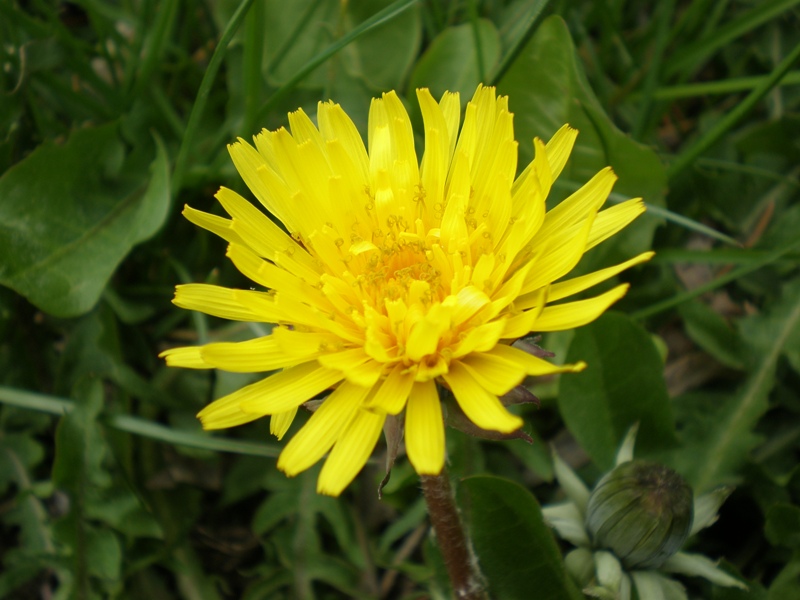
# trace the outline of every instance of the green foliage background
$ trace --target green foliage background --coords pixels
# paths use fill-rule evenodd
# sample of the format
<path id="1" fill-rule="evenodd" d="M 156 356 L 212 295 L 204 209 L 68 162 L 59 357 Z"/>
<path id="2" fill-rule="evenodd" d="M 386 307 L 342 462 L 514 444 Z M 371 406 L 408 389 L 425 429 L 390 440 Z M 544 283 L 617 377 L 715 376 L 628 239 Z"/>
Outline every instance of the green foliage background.
<path id="1" fill-rule="evenodd" d="M 177 309 L 169 303 L 175 283 L 201 281 L 250 286 L 224 258 L 224 243 L 180 218 L 182 204 L 219 213 L 212 194 L 223 184 L 246 193 L 224 149 L 227 142 L 286 124 L 286 112 L 331 98 L 342 104 L 365 134 L 369 98 L 394 88 L 403 96 L 416 123 L 421 123 L 413 89 L 458 90 L 464 103 L 481 81 L 510 96 L 522 163 L 531 159 L 533 136 L 547 138 L 565 121 L 581 129 L 575 151 L 555 189 L 554 204 L 609 163 L 620 177 L 610 202 L 641 195 L 650 211 L 621 235 L 586 256 L 578 270 L 596 269 L 652 247 L 659 253 L 652 262 L 625 275 L 633 289 L 613 312 L 579 331 L 549 335 L 541 342 L 561 360 L 586 360 L 591 367 L 582 374 L 528 382 L 543 404 L 524 413 L 534 444 L 483 441 L 448 431 L 449 464 L 494 598 L 580 598 L 564 573 L 560 547 L 542 522 L 538 506 L 557 498 L 548 443 L 591 483 L 611 464 L 618 443 L 632 422 L 641 422 L 637 454 L 661 460 L 681 472 L 699 492 L 727 482 L 738 486 L 717 523 L 691 542 L 691 550 L 726 559 L 725 568 L 749 581 L 749 592 L 718 589 L 697 580 L 684 580 L 692 598 L 781 600 L 800 597 L 800 282 L 800 110 L 800 2 L 791 0 L 598 1 L 518 0 L 411 1 L 145 0 L 57 2 L 0 0 L 0 578 L 0 598 L 448 598 L 449 590 L 413 471 L 401 455 L 380 501 L 384 445 L 340 500 L 315 495 L 316 469 L 290 481 L 274 468 L 281 444 L 271 439 L 264 421 L 215 435 L 202 432 L 193 415 L 206 403 L 252 380 L 250 375 L 169 370 L 155 356 L 168 346 L 261 336 L 259 326 L 224 322 Z"/>

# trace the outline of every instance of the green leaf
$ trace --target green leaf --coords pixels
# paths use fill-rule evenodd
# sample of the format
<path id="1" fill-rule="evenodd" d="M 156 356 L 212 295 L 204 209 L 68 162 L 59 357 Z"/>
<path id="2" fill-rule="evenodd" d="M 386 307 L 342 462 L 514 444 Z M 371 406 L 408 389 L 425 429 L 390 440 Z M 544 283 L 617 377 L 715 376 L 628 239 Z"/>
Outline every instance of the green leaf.
<path id="1" fill-rule="evenodd" d="M 445 29 L 431 43 L 416 65 L 409 82 L 409 98 L 416 88 L 429 87 L 434 97 L 439 98 L 445 91 L 460 92 L 462 105 L 472 98 L 478 84 L 481 83 L 480 72 L 489 73 L 495 66 L 500 58 L 501 48 L 499 35 L 495 27 L 490 21 L 480 19 L 476 22 L 483 64 L 482 70 L 478 64 L 479 55 L 475 29 L 469 23 Z"/>
<path id="2" fill-rule="evenodd" d="M 132 164 L 137 157 L 125 157 L 125 147 L 118 134 L 117 123 L 78 130 L 63 144 L 46 142 L 4 174 L 0 181 L 0 254 L 4 259 L 0 268 L 0 283 L 17 291 L 42 310 L 58 317 L 76 316 L 86 312 L 95 304 L 116 267 L 135 244 L 153 235 L 165 220 L 169 203 L 168 162 L 164 147 L 158 142 L 149 185 L 144 187 L 145 174 Z"/>
<path id="3" fill-rule="evenodd" d="M 569 598 L 578 600 L 582 597 L 566 573 L 563 561 L 550 529 L 544 523 L 540 507 L 532 494 L 515 482 L 497 477 L 475 476 L 462 480 L 458 486 L 458 498 L 467 515 L 470 537 L 479 561 L 480 567 L 489 584 L 491 597 L 496 600 L 527 600 L 535 596 L 539 600 L 563 600 Z"/>
<path id="4" fill-rule="evenodd" d="M 790 547 L 796 550 L 800 550 L 800 507 L 788 504 L 779 504 L 771 507 L 768 511 L 766 516 L 765 533 L 768 539 L 773 545 Z"/>
<path id="5" fill-rule="evenodd" d="M 692 420 L 699 424 L 683 433 L 683 447 L 673 455 L 679 470 L 699 493 L 735 479 L 739 468 L 760 439 L 751 431 L 768 408 L 768 397 L 773 385 L 777 361 L 791 340 L 796 339 L 800 325 L 800 279 L 795 279 L 784 287 L 782 297 L 764 313 L 742 321 L 740 335 L 749 343 L 751 369 L 748 377 L 736 393 L 728 397 L 726 401 L 710 403 L 703 420 L 705 426 L 700 426 L 696 415 Z"/>
<path id="6" fill-rule="evenodd" d="M 539 137 L 546 141 L 564 124 L 568 123 L 580 131 L 572 156 L 556 183 L 557 191 L 571 193 L 606 166 L 612 166 L 619 178 L 615 188 L 615 198 L 641 197 L 649 204 L 663 207 L 666 182 L 665 169 L 653 151 L 629 138 L 612 123 L 589 86 L 565 22 L 555 14 L 544 21 L 498 84 L 499 92 L 509 95 L 510 110 L 514 113 L 516 138 L 520 141 L 520 165 L 526 165 L 533 157 L 532 138 Z M 579 267 L 584 272 L 615 262 L 620 262 L 650 248 L 654 231 L 660 220 L 644 215 L 622 232 L 592 252 Z"/>
<path id="7" fill-rule="evenodd" d="M 87 535 L 87 560 L 89 567 L 89 572 L 94 576 L 110 580 L 118 580 L 121 571 L 122 551 L 119 540 L 113 532 L 106 529 L 90 529 Z"/>
<path id="8" fill-rule="evenodd" d="M 271 85 L 279 86 L 291 80 L 294 75 L 345 32 L 349 31 L 392 3 L 390 0 L 382 0 L 365 3 L 348 3 L 344 5 L 335 0 L 308 0 L 288 3 L 272 0 L 265 4 L 263 34 L 267 40 L 264 64 L 272 69 L 266 74 Z M 375 90 L 390 88 L 399 85 L 413 61 L 421 41 L 421 21 L 418 8 L 414 8 L 381 25 L 351 44 L 342 56 L 341 67 L 362 78 Z M 316 68 L 299 86 L 306 88 L 325 88 L 335 79 L 330 70 L 323 66 Z"/>
<path id="9" fill-rule="evenodd" d="M 744 366 L 741 357 L 742 341 L 735 329 L 727 323 L 723 317 L 707 305 L 698 301 L 685 303 L 679 307 L 679 312 L 683 318 L 687 333 L 692 340 L 721 363 L 731 368 L 740 369 Z"/>
<path id="10" fill-rule="evenodd" d="M 624 315 L 611 312 L 589 325 L 577 330 L 566 358 L 567 362 L 585 361 L 589 365 L 583 373 L 563 375 L 560 382 L 558 402 L 560 411 L 568 428 L 597 465 L 606 471 L 613 467 L 617 449 L 627 430 L 636 422 L 640 423 L 636 453 L 660 450 L 670 446 L 674 441 L 673 417 L 663 376 L 663 364 L 650 335 Z"/>
<path id="11" fill-rule="evenodd" d="M 768 595 L 767 596 L 768 600 L 785 600 L 800 597 L 800 551 L 795 551 L 790 561 L 776 577 L 770 586 Z"/>
<path id="12" fill-rule="evenodd" d="M 422 39 L 422 27 L 419 6 L 415 6 L 369 31 L 351 43 L 342 53 L 341 68 L 346 69 L 354 79 L 361 79 L 373 90 L 397 89 L 405 79 L 417 56 Z M 347 18 L 350 28 L 354 28 L 391 4 L 393 0 L 380 0 L 371 2 L 347 2 Z"/>
<path id="13" fill-rule="evenodd" d="M 25 473 L 30 472 L 33 467 L 41 462 L 45 454 L 43 446 L 29 434 L 5 432 L 0 436 L 0 457 L 4 457 L 0 462 L 0 493 L 4 493 L 10 483 L 16 483 L 19 487 L 24 487 L 24 482 L 20 480 L 25 477 Z"/>

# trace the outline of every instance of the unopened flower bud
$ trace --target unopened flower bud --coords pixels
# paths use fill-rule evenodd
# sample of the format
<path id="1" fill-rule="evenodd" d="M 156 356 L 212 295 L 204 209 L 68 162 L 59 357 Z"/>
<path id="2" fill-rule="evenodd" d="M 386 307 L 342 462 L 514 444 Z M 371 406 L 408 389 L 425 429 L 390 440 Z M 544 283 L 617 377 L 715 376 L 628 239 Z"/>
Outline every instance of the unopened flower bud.
<path id="1" fill-rule="evenodd" d="M 586 526 L 596 547 L 610 549 L 628 569 L 642 569 L 657 568 L 680 549 L 690 532 L 693 518 L 693 495 L 690 487 L 683 478 L 674 471 L 660 464 L 642 461 L 629 461 L 618 466 L 599 481 L 589 498 L 586 514 Z"/>

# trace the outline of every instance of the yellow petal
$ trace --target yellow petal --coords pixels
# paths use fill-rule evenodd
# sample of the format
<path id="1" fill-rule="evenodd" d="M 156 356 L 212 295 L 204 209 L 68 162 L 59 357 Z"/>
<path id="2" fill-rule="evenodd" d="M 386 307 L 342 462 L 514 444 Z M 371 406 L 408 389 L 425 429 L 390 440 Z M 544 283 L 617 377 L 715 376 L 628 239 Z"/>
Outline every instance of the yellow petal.
<path id="1" fill-rule="evenodd" d="M 291 329 L 284 327 L 274 327 L 272 331 L 271 336 L 276 342 L 283 353 L 293 357 L 298 357 L 314 355 L 324 352 L 328 352 L 341 349 L 343 343 L 341 339 L 331 334 L 322 332 L 304 332 Z"/>
<path id="2" fill-rule="evenodd" d="M 425 151 L 422 159 L 421 174 L 421 183 L 425 191 L 425 202 L 430 207 L 443 202 L 445 185 L 449 163 L 449 141 L 446 124 L 440 107 L 433 98 L 428 89 L 418 89 L 417 94 L 423 118 L 425 130 Z"/>
<path id="3" fill-rule="evenodd" d="M 165 359 L 167 366 L 197 369 L 209 369 L 214 368 L 213 365 L 206 363 L 203 359 L 200 352 L 202 346 L 192 346 L 190 347 L 181 347 L 168 349 L 160 353 L 159 357 Z"/>
<path id="4" fill-rule="evenodd" d="M 268 301 L 265 294 L 258 292 L 231 289 L 207 284 L 185 284 L 176 286 L 175 295 L 173 303 L 182 308 L 199 311 L 214 316 L 231 320 L 255 322 L 269 322 L 278 318 L 277 314 L 266 311 L 256 311 L 241 302 L 248 298 L 263 304 Z"/>
<path id="5" fill-rule="evenodd" d="M 406 355 L 414 362 L 420 361 L 423 357 L 435 353 L 443 333 L 450 329 L 453 310 L 453 305 L 446 306 L 438 303 L 433 305 L 426 315 L 412 324 L 406 344 Z"/>
<path id="6" fill-rule="evenodd" d="M 587 251 L 620 231 L 632 222 L 632 221 L 645 212 L 646 208 L 642 200 L 637 198 L 613 206 L 598 213 L 587 241 L 585 252 Z"/>
<path id="7" fill-rule="evenodd" d="M 340 105 L 332 102 L 323 102 L 318 105 L 318 111 L 317 115 L 320 131 L 324 139 L 328 141 L 337 140 L 346 154 L 356 167 L 360 179 L 366 183 L 368 176 L 368 163 L 369 159 L 362 138 L 353 122 Z"/>
<path id="8" fill-rule="evenodd" d="M 571 153 L 578 134 L 577 130 L 565 124 L 558 130 L 546 144 L 547 157 L 552 174 L 553 180 L 557 179 L 564 167 Z"/>
<path id="9" fill-rule="evenodd" d="M 401 364 L 396 364 L 389 373 L 380 386 L 375 394 L 365 406 L 370 409 L 392 415 L 399 414 L 405 406 L 413 385 L 415 377 L 414 369 L 407 369 Z"/>
<path id="10" fill-rule="evenodd" d="M 192 223 L 201 227 L 215 234 L 229 242 L 235 243 L 246 244 L 239 235 L 233 228 L 233 224 L 231 220 L 207 213 L 194 209 L 188 205 L 184 205 L 183 216 Z"/>
<path id="11" fill-rule="evenodd" d="M 490 322 L 470 329 L 466 336 L 454 347 L 452 355 L 456 358 L 467 355 L 472 352 L 480 352 L 489 350 L 497 343 L 503 334 L 506 324 L 506 318 L 502 317 Z"/>
<path id="12" fill-rule="evenodd" d="M 532 331 L 537 320 L 546 306 L 550 286 L 545 286 L 530 295 L 532 298 L 531 302 L 532 308 L 510 317 L 506 321 L 504 330 L 502 335 L 503 339 L 515 339 L 523 336 Z"/>
<path id="13" fill-rule="evenodd" d="M 344 382 L 326 398 L 304 426 L 289 442 L 279 456 L 277 466 L 289 476 L 294 476 L 313 465 L 331 448 L 345 428 L 350 423 L 370 389 Z"/>
<path id="14" fill-rule="evenodd" d="M 543 359 L 511 346 L 499 344 L 494 348 L 485 354 L 477 355 L 490 360 L 501 360 L 515 364 L 524 371 L 527 375 L 536 376 L 540 376 L 566 372 L 579 372 L 586 368 L 586 363 L 581 361 L 575 364 L 555 365 Z"/>
<path id="15" fill-rule="evenodd" d="M 536 235 L 544 237 L 554 235 L 585 219 L 588 215 L 596 213 L 607 199 L 617 179 L 616 175 L 610 167 L 606 167 L 596 174 L 592 179 L 547 213 L 545 220 Z"/>
<path id="16" fill-rule="evenodd" d="M 204 361 L 216 368 L 231 372 L 252 373 L 270 371 L 294 365 L 314 358 L 315 354 L 311 354 L 301 357 L 289 355 L 282 352 L 275 339 L 270 336 L 259 338 L 242 342 L 226 342 L 209 344 L 200 348 L 200 353 Z"/>
<path id="17" fill-rule="evenodd" d="M 319 359 L 319 363 L 327 368 L 334 369 L 344 372 L 359 366 L 371 359 L 361 347 L 357 348 L 352 348 L 338 352 L 323 355 Z"/>
<path id="18" fill-rule="evenodd" d="M 613 304 L 625 295 L 629 287 L 629 284 L 622 284 L 594 298 L 546 307 L 534 325 L 536 331 L 544 332 L 551 331 L 559 331 L 571 329 L 590 323 L 597 318 Z"/>
<path id="19" fill-rule="evenodd" d="M 483 353 L 474 353 L 464 358 L 459 362 L 479 385 L 492 394 L 499 396 L 503 395 L 523 381 L 527 371 L 517 362 L 506 360 L 501 356 Z"/>
<path id="20" fill-rule="evenodd" d="M 444 92 L 442 98 L 439 103 L 447 126 L 447 131 L 449 139 L 449 144 L 448 163 L 452 158 L 455 150 L 459 126 L 461 109 L 459 93 Z"/>
<path id="21" fill-rule="evenodd" d="M 258 257 L 255 253 L 244 246 L 236 244 L 229 244 L 227 255 L 241 273 L 253 281 L 265 287 L 279 291 L 288 296 L 324 309 L 329 310 L 333 307 L 319 289 L 315 288 L 292 273 Z"/>
<path id="22" fill-rule="evenodd" d="M 270 433 L 275 436 L 279 440 L 281 440 L 288 430 L 292 423 L 297 413 L 297 407 L 293 408 L 293 409 L 272 415 L 270 419 Z"/>
<path id="23" fill-rule="evenodd" d="M 315 265 L 310 255 L 284 232 L 270 219 L 250 203 L 234 192 L 224 187 L 217 192 L 216 197 L 225 209 L 233 218 L 233 226 L 234 230 L 246 244 L 258 255 L 275 261 L 278 255 L 283 254 L 293 255 L 296 259 L 310 266 Z"/>
<path id="24" fill-rule="evenodd" d="M 374 360 L 369 360 L 360 366 L 344 371 L 345 379 L 350 382 L 361 386 L 372 387 L 380 378 L 384 371 L 384 365 Z"/>
<path id="25" fill-rule="evenodd" d="M 356 416 L 337 440 L 320 473 L 317 485 L 317 493 L 333 496 L 338 496 L 351 482 L 363 467 L 371 454 L 378 440 L 386 418 L 386 414 L 378 414 L 364 410 L 359 410 Z"/>
<path id="26" fill-rule="evenodd" d="M 604 269 L 582 276 L 558 283 L 552 285 L 548 297 L 548 301 L 553 302 L 574 295 L 608 279 L 631 267 L 649 260 L 656 254 L 651 251 L 641 254 L 629 260 L 615 266 Z"/>
<path id="27" fill-rule="evenodd" d="M 300 231 L 302 224 L 296 211 L 288 210 L 291 206 L 286 197 L 288 191 L 284 190 L 280 194 L 274 186 L 270 187 L 263 177 L 262 171 L 272 171 L 272 167 L 267 164 L 263 155 L 244 140 L 240 139 L 237 143 L 228 146 L 229 153 L 238 171 L 248 187 L 265 208 L 283 222 L 290 231 Z M 275 134 L 268 131 L 268 135 L 271 139 Z"/>
<path id="28" fill-rule="evenodd" d="M 343 378 L 340 372 L 322 367 L 314 360 L 295 366 L 268 377 L 261 382 L 243 388 L 224 398 L 231 403 L 236 403 L 243 412 L 261 415 L 274 414 L 292 409 L 334 385 Z M 213 404 L 200 413 L 201 420 L 205 415 L 209 421 L 212 415 Z"/>
<path id="29" fill-rule="evenodd" d="M 409 460 L 419 475 L 438 475 L 444 466 L 445 452 L 445 436 L 440 399 L 434 381 L 428 381 L 423 383 L 415 382 L 408 399 L 405 421 L 405 434 L 406 448 Z"/>
<path id="30" fill-rule="evenodd" d="M 522 419 L 511 413 L 503 406 L 495 395 L 490 393 L 473 378 L 464 366 L 456 362 L 451 364 L 449 372 L 442 376 L 450 387 L 459 405 L 465 414 L 474 424 L 483 429 L 505 433 L 510 433 L 520 428 L 523 424 Z"/>
<path id="31" fill-rule="evenodd" d="M 552 238 L 550 244 L 536 260 L 536 264 L 523 285 L 521 292 L 527 293 L 548 284 L 565 275 L 577 265 L 586 250 L 586 244 L 595 216 L 591 213 L 579 227 L 572 227 L 572 233 L 562 233 Z"/>

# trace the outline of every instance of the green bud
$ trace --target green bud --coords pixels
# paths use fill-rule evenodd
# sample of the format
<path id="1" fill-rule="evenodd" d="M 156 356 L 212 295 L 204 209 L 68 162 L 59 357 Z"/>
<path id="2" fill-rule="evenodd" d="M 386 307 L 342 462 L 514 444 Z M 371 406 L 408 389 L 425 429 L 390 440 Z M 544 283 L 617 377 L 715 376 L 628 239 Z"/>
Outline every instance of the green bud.
<path id="1" fill-rule="evenodd" d="M 664 466 L 656 463 L 641 461 L 630 461 L 620 465 L 601 479 L 589 497 L 586 513 L 586 525 L 595 547 L 611 549 L 627 569 L 643 569 L 658 568 L 681 548 L 689 534 L 693 519 L 693 496 L 691 488 L 679 474 Z"/>

